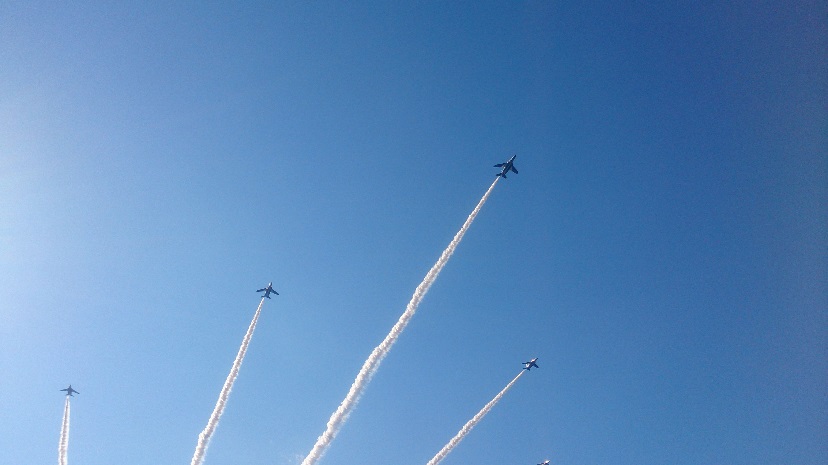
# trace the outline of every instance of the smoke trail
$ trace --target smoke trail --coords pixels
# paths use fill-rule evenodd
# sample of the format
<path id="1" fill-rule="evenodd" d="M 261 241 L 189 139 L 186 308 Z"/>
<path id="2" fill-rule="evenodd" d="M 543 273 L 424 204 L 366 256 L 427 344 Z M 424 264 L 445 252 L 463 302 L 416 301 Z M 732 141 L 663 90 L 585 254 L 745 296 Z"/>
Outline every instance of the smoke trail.
<path id="1" fill-rule="evenodd" d="M 60 435 L 58 453 L 59 451 L 58 461 L 59 465 L 67 465 L 68 440 L 69 434 L 70 406 L 70 401 L 69 396 L 66 396 L 62 423 Z"/>
<path id="2" fill-rule="evenodd" d="M 399 336 L 415 313 L 419 304 L 453 253 L 466 232 L 500 179 L 498 176 L 493 182 L 450 243 L 416 289 L 404 312 L 383 341 L 372 352 L 363 365 L 345 398 L 329 419 L 326 429 L 316 442 L 308 456 L 303 460 L 302 465 L 313 465 L 321 458 L 352 411 L 356 406 L 364 390 Z"/>
<path id="3" fill-rule="evenodd" d="M 450 440 L 426 465 L 436 465 L 446 457 L 459 443 L 482 419 L 505 394 L 525 372 L 523 369 L 519 374 L 499 393 L 488 403 L 470 420 L 462 427 L 455 437 Z"/>
<path id="4" fill-rule="evenodd" d="M 204 430 L 200 433 L 194 455 L 191 461 L 191 465 L 199 465 L 203 462 L 207 447 L 222 414 L 225 408 L 228 397 L 239 372 L 240 366 L 244 358 L 258 319 L 264 303 L 263 297 L 244 337 L 229 374 L 222 388 L 216 405 L 212 413 Z"/>

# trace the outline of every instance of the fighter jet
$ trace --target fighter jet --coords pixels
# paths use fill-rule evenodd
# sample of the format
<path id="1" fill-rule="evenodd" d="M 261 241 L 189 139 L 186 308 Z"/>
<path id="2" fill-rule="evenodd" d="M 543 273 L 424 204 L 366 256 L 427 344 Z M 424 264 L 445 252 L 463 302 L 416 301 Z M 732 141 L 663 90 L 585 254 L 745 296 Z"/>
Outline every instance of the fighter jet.
<path id="1" fill-rule="evenodd" d="M 550 460 L 546 459 L 548 460 L 545 460 L 545 461 L 538 464 L 536 465 L 549 465 L 550 461 Z"/>
<path id="2" fill-rule="evenodd" d="M 516 155 L 513 155 L 507 162 L 494 165 L 494 167 L 502 167 L 502 171 L 495 176 L 500 176 L 506 179 L 506 175 L 510 170 L 517 174 L 519 173 L 515 168 L 513 164 Z"/>
<path id="3" fill-rule="evenodd" d="M 67 396 L 72 396 L 73 398 L 73 393 L 78 393 L 79 395 L 79 392 L 73 389 L 70 384 L 68 388 L 60 390 L 61 391 L 65 391 Z"/>
<path id="4" fill-rule="evenodd" d="M 277 295 L 279 295 L 279 293 L 275 291 L 272 287 L 272 282 L 270 282 L 266 288 L 260 289 L 255 292 L 265 292 L 264 296 L 263 297 L 270 299 L 270 294 L 273 293 Z"/>
<path id="5" fill-rule="evenodd" d="M 536 363 L 538 359 L 537 357 L 527 362 L 523 362 L 524 367 L 522 368 L 530 371 L 532 367 L 540 368 L 539 367 Z"/>

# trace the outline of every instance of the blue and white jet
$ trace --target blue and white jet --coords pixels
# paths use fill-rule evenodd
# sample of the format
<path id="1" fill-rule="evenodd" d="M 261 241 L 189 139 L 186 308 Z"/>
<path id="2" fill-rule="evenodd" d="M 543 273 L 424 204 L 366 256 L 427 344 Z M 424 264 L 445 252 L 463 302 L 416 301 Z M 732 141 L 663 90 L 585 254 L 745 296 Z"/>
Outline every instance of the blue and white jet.
<path id="1" fill-rule="evenodd" d="M 515 167 L 513 163 L 517 155 L 514 155 L 506 162 L 494 165 L 494 167 L 502 167 L 502 171 L 495 176 L 500 176 L 506 179 L 506 175 L 510 170 L 516 174 L 519 174 Z"/>
<path id="2" fill-rule="evenodd" d="M 68 388 L 60 390 L 61 391 L 65 391 L 67 396 L 71 396 L 74 397 L 73 394 L 74 393 L 79 393 L 78 391 L 74 390 L 70 384 Z"/>
<path id="3" fill-rule="evenodd" d="M 256 291 L 257 292 L 265 292 L 265 293 L 262 298 L 266 298 L 271 299 L 270 294 L 272 293 L 278 295 L 280 294 L 272 288 L 272 282 L 270 282 L 266 288 L 263 288 Z"/>
<path id="4" fill-rule="evenodd" d="M 539 366 L 535 363 L 538 359 L 537 357 L 527 362 L 523 362 L 524 367 L 522 368 L 528 371 L 530 371 L 532 367 L 539 368 Z"/>

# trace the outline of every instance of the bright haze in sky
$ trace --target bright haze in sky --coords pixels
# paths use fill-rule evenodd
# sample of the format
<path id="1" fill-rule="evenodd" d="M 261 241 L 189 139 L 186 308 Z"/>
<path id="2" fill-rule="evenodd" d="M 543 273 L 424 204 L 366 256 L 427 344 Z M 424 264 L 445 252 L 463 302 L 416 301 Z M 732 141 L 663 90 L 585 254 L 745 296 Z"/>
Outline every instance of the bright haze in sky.
<path id="1" fill-rule="evenodd" d="M 365 361 L 403 313 L 414 291 L 501 169 L 493 167 L 515 155 L 517 173 L 500 180 L 319 464 L 424 464 L 515 376 L 522 362 L 538 356 L 540 367 L 521 379 L 445 459 L 441 465 L 556 464 L 828 464 L 828 247 L 828 32 L 824 5 L 817 2 L 149 2 L 0 2 L 0 464 L 54 463 L 57 454 L 66 385 L 83 392 L 72 398 L 68 458 L 70 464 L 187 464 L 215 404 L 267 282 L 280 292 L 266 302 L 205 457 L 204 464 L 298 465 L 314 445 Z"/>

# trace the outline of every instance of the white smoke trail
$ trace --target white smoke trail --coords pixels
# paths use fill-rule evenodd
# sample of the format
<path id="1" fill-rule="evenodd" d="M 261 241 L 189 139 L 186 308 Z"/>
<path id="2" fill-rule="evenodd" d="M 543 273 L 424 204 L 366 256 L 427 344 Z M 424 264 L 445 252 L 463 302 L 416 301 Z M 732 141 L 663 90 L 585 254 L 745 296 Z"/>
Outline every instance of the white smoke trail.
<path id="1" fill-rule="evenodd" d="M 404 312 L 383 341 L 372 352 L 364 363 L 345 398 L 329 419 L 326 429 L 316 442 L 308 456 L 303 460 L 302 465 L 313 465 L 322 457 L 344 423 L 357 404 L 363 392 L 378 369 L 381 363 L 415 313 L 419 304 L 453 253 L 466 232 L 493 190 L 500 177 L 493 182 L 450 243 L 416 289 Z"/>
<path id="2" fill-rule="evenodd" d="M 59 451 L 58 461 L 59 465 L 67 465 L 68 441 L 69 436 L 70 408 L 70 401 L 69 396 L 66 396 L 62 423 L 60 435 L 58 453 Z"/>
<path id="3" fill-rule="evenodd" d="M 226 405 L 227 400 L 233 385 L 238 375 L 240 367 L 244 358 L 258 319 L 264 303 L 263 297 L 244 337 L 229 374 L 222 388 L 216 405 L 211 415 L 205 428 L 199 435 L 197 445 L 193 457 L 191 461 L 191 465 L 199 465 L 203 462 L 207 447 Z"/>
<path id="4" fill-rule="evenodd" d="M 500 393 L 499 393 L 488 403 L 470 420 L 462 427 L 455 437 L 450 440 L 426 465 L 436 465 L 444 459 L 460 442 L 482 419 L 500 400 L 505 394 L 525 372 L 523 369 Z"/>

